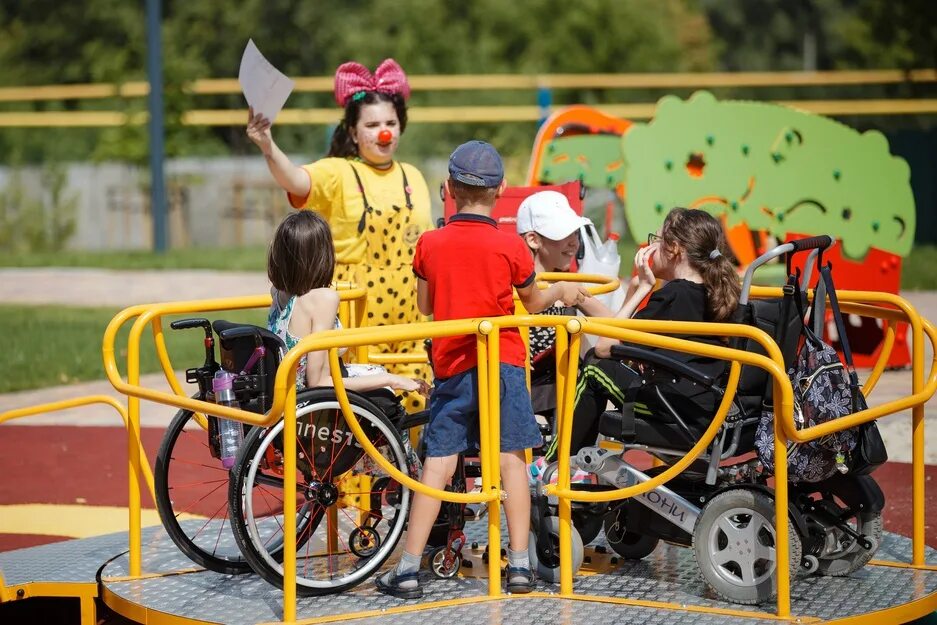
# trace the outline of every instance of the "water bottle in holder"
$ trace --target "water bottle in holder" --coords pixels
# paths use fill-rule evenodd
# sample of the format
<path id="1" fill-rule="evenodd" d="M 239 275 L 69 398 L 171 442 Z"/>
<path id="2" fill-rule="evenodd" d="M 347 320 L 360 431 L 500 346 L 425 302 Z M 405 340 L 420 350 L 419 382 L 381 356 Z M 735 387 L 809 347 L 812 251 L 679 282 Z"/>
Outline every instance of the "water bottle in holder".
<path id="1" fill-rule="evenodd" d="M 233 467 L 238 449 L 243 441 L 243 425 L 237 421 L 218 417 L 217 421 L 220 443 L 219 447 L 221 463 L 224 468 L 229 469 Z M 232 407 L 239 408 L 239 404 L 234 393 L 233 384 L 236 374 L 221 369 L 215 373 L 212 384 L 216 404 Z"/>

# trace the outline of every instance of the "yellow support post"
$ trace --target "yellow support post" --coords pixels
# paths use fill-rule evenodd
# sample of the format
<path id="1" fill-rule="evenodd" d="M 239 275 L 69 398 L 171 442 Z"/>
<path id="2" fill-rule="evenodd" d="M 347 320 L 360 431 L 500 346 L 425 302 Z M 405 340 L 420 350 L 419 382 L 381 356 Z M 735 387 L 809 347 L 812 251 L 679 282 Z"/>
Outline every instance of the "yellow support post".
<path id="1" fill-rule="evenodd" d="M 562 416 L 561 420 L 564 424 L 564 429 L 571 433 L 575 389 L 578 367 L 578 355 L 580 347 L 582 325 L 578 320 L 572 319 L 562 329 L 557 327 L 557 338 L 564 337 L 562 341 L 557 340 L 557 367 L 561 361 L 565 368 L 563 379 L 564 387 L 562 395 L 563 402 L 557 404 L 558 408 L 557 414 Z M 571 511 L 572 499 L 561 497 L 558 502 L 559 524 L 560 571 L 561 581 L 560 595 L 565 596 L 573 596 L 573 589 Z M 570 490 L 570 442 L 568 437 L 562 440 L 559 449 L 558 487 L 564 490 Z M 565 348 L 561 354 L 559 350 L 561 342 Z M 569 429 L 565 426 L 568 421 Z M 567 338 L 567 331 L 571 336 Z"/>
<path id="2" fill-rule="evenodd" d="M 283 614 L 285 622 L 294 622 L 296 618 L 296 512 L 295 508 L 296 494 L 296 370 L 295 360 L 291 364 L 286 378 L 290 385 L 286 393 L 284 408 L 283 448 L 284 460 L 284 471 L 283 488 L 284 492 L 283 547 Z"/>

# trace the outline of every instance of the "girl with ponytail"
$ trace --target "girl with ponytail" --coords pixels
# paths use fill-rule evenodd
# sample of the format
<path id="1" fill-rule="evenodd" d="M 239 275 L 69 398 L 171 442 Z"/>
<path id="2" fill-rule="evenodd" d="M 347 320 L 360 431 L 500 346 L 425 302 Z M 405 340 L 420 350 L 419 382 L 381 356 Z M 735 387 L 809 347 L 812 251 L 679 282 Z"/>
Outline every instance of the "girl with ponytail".
<path id="1" fill-rule="evenodd" d="M 617 313 L 616 318 L 654 319 L 658 320 L 730 322 L 740 297 L 740 285 L 719 221 L 704 211 L 677 207 L 670 211 L 659 231 L 649 235 L 647 246 L 638 250 L 634 258 L 638 281 L 636 290 Z M 620 361 L 609 358 L 614 339 L 600 338 L 595 346 L 595 359 L 584 367 L 577 383 L 571 450 L 573 456 L 583 447 L 594 444 L 598 433 L 598 419 L 610 400 L 619 409 L 625 400 L 627 391 L 639 379 L 639 374 Z M 717 406 L 715 395 L 686 380 L 673 381 L 673 376 L 668 375 L 654 381 L 668 401 L 692 429 L 702 432 L 708 424 Z M 716 379 L 726 370 L 724 361 L 667 350 L 666 354 L 685 363 Z M 696 335 L 678 337 L 715 345 L 725 343 L 720 337 Z M 649 293 L 650 297 L 645 308 L 635 312 L 638 306 Z M 652 293 L 658 279 L 664 281 L 663 287 Z M 547 453 L 547 458 L 556 454 L 552 446 Z"/>

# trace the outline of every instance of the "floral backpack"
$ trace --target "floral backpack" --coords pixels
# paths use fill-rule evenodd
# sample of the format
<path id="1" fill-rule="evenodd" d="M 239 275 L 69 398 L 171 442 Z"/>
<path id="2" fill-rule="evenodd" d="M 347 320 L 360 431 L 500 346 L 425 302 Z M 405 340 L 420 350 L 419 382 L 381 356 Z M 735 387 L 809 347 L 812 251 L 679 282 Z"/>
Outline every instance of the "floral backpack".
<path id="1" fill-rule="evenodd" d="M 835 349 L 821 339 L 816 331 L 807 324 L 803 326 L 803 341 L 793 367 L 788 371 L 794 394 L 794 419 L 797 430 L 815 426 L 853 413 L 866 408 L 865 400 L 858 386 L 858 379 L 851 365 L 852 360 L 841 315 L 836 298 L 829 266 L 821 269 L 822 282 L 830 298 L 831 307 L 848 365 L 844 365 Z M 837 473 L 860 473 L 869 472 L 887 457 L 875 424 L 871 422 L 861 426 L 841 431 L 804 443 L 787 442 L 788 478 L 790 482 L 819 482 Z M 768 471 L 774 471 L 774 415 L 772 409 L 766 406 L 763 411 L 756 432 L 755 444 L 760 460 Z M 869 439 L 881 446 L 872 462 L 864 456 Z M 815 299 L 814 316 L 822 321 L 823 314 L 817 310 L 817 303 L 826 299 L 819 291 Z"/>

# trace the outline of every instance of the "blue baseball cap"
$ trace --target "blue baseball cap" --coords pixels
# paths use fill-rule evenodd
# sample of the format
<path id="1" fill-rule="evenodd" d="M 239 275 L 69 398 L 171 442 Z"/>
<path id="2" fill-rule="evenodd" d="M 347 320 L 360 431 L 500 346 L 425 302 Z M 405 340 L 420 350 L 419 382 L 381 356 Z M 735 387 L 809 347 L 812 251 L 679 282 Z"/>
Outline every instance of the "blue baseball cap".
<path id="1" fill-rule="evenodd" d="M 462 144 L 453 151 L 449 159 L 448 170 L 451 178 L 466 185 L 489 188 L 500 185 L 504 177 L 503 162 L 497 150 L 489 143 L 478 140 L 473 140 Z"/>

